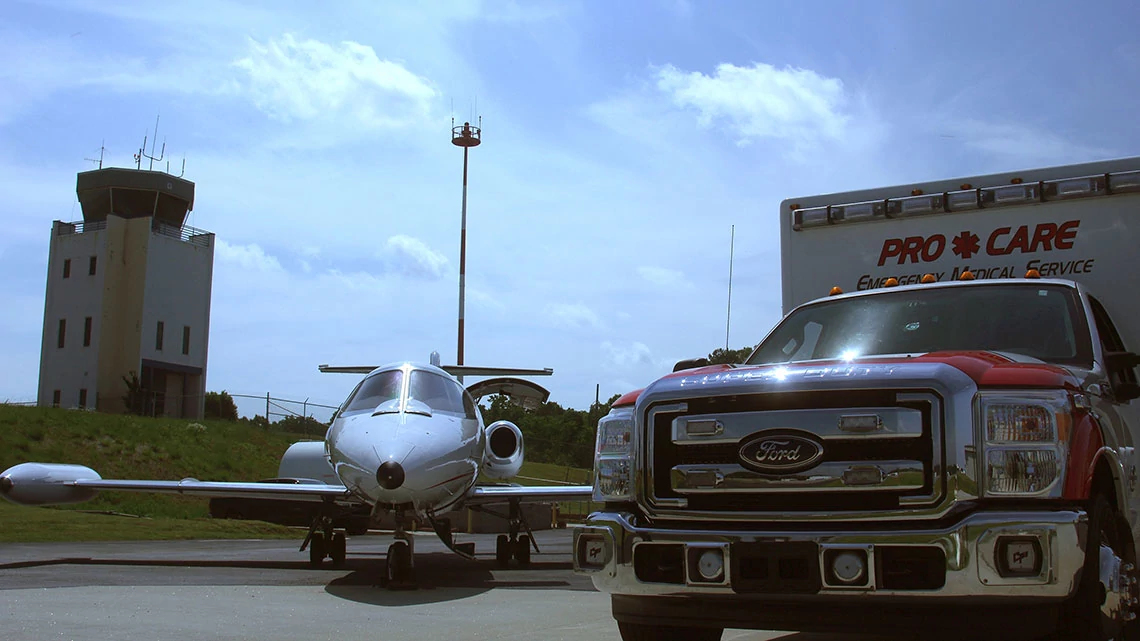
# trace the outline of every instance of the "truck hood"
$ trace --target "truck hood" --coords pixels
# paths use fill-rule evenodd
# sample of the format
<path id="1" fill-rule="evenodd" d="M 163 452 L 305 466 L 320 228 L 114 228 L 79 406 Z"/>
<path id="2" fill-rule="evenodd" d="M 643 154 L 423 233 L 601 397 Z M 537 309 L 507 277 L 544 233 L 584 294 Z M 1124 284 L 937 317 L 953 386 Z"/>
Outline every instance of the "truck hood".
<path id="1" fill-rule="evenodd" d="M 614 402 L 613 407 L 634 405 L 645 391 L 669 388 L 677 390 L 704 386 L 721 389 L 713 393 L 724 393 L 725 386 L 735 387 L 740 384 L 767 382 L 791 385 L 802 389 L 805 381 L 839 377 L 846 379 L 887 378 L 929 378 L 935 376 L 930 368 L 949 367 L 966 376 L 979 388 L 1003 388 L 1080 389 L 1079 375 L 1067 369 L 1021 355 L 983 351 L 941 351 L 917 355 L 874 356 L 849 360 L 827 360 L 753 366 L 745 365 L 714 365 L 671 373 L 659 379 L 646 388 L 625 394 Z"/>

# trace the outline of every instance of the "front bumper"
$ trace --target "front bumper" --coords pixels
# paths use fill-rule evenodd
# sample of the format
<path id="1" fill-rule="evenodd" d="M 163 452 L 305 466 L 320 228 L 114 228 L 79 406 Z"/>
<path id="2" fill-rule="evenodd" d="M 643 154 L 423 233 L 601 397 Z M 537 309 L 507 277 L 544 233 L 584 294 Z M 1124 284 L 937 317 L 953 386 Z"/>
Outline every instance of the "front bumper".
<path id="1" fill-rule="evenodd" d="M 621 512 L 596 512 L 574 532 L 574 569 L 591 577 L 597 590 L 619 596 L 666 596 L 728 598 L 732 600 L 829 602 L 947 604 L 1037 603 L 1060 602 L 1075 594 L 1085 556 L 1087 514 L 1078 510 L 1028 512 L 975 512 L 949 528 L 829 531 L 747 531 L 720 529 L 671 529 L 635 526 L 633 514 Z M 711 561 L 701 573 L 701 556 L 712 549 Z M 862 576 L 852 582 L 853 566 L 863 565 Z M 721 573 L 715 574 L 719 554 Z"/>

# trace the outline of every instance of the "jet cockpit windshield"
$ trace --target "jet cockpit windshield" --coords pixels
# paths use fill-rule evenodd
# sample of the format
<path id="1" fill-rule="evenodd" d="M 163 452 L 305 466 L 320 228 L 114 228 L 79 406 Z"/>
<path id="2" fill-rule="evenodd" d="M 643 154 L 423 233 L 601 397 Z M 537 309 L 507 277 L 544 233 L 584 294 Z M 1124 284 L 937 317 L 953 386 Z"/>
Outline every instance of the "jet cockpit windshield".
<path id="1" fill-rule="evenodd" d="M 345 416 L 366 411 L 374 412 L 383 404 L 390 403 L 392 412 L 399 412 L 403 381 L 403 370 L 396 369 L 381 372 L 364 379 L 350 397 L 341 415 Z"/>
<path id="2" fill-rule="evenodd" d="M 408 394 L 409 401 L 418 401 L 428 406 L 435 413 L 444 413 L 471 419 L 476 418 L 474 403 L 464 389 L 454 379 L 426 370 L 413 370 L 410 374 Z"/>

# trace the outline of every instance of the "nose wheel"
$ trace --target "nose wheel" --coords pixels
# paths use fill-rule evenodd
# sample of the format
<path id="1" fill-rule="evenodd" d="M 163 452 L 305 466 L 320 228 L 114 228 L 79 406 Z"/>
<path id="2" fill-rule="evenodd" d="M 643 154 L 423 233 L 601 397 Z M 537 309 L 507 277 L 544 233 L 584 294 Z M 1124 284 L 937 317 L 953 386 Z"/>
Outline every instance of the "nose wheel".
<path id="1" fill-rule="evenodd" d="M 403 528 L 402 515 L 398 515 L 395 535 L 396 541 L 392 543 L 388 549 L 384 567 L 386 584 L 389 589 L 415 589 L 414 556 L 414 538 Z"/>

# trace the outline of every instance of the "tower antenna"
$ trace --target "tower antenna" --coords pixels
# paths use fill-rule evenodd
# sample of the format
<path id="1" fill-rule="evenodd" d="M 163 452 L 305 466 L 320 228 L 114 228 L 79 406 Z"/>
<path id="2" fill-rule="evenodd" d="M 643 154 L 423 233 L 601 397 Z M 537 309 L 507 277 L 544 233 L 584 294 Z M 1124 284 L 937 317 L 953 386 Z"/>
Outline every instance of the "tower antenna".
<path id="1" fill-rule="evenodd" d="M 100 150 L 100 154 L 98 160 L 91 158 L 85 158 L 84 160 L 91 162 L 98 162 L 98 168 L 101 169 L 103 168 L 103 164 L 105 148 L 105 138 L 101 143 Z"/>
<path id="2" fill-rule="evenodd" d="M 144 141 L 142 150 L 140 150 L 141 156 L 150 159 L 149 170 L 153 170 L 154 161 L 163 161 L 165 149 L 165 138 L 158 157 L 154 156 L 154 149 L 157 139 L 157 134 L 159 123 L 159 116 L 156 116 L 156 126 L 154 139 L 151 140 L 151 150 L 150 154 L 145 154 L 146 138 L 144 135 Z M 136 157 L 138 164 L 138 168 L 141 169 L 141 158 Z"/>

